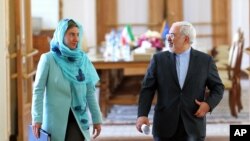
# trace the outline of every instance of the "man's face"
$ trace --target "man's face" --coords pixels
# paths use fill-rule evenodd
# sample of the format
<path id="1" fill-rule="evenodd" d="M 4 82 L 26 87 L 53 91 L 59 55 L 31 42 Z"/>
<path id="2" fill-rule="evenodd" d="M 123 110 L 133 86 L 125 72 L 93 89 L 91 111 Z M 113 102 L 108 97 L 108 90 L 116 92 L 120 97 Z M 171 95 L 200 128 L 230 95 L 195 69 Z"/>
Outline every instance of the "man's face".
<path id="1" fill-rule="evenodd" d="M 179 54 L 185 51 L 186 50 L 185 47 L 186 36 L 181 33 L 180 32 L 180 26 L 173 24 L 169 31 L 169 33 L 166 38 L 166 39 L 168 42 L 169 47 L 172 52 L 175 53 Z"/>
<path id="2" fill-rule="evenodd" d="M 69 29 L 68 29 L 65 34 L 64 39 L 64 44 L 70 48 L 71 49 L 75 49 L 77 46 L 78 40 L 79 42 L 79 29 L 77 27 L 73 27 Z"/>

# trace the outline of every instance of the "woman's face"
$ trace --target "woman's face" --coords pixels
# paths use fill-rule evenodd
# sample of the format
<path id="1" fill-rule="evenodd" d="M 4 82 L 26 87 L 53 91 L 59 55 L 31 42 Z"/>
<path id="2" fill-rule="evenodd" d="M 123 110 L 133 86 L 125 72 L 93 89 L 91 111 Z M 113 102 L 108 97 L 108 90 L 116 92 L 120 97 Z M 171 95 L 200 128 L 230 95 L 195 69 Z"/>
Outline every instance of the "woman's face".
<path id="1" fill-rule="evenodd" d="M 73 28 L 69 28 L 66 32 L 64 38 L 64 44 L 70 48 L 70 49 L 74 49 L 78 47 L 77 46 L 79 39 L 79 29 L 76 27 L 71 27 Z"/>

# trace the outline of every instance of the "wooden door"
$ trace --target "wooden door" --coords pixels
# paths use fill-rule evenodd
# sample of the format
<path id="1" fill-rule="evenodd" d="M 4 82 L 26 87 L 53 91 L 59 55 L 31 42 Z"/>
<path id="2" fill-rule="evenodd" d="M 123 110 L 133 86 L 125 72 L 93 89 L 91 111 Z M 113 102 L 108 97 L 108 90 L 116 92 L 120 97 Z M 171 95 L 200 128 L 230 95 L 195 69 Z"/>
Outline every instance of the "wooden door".
<path id="1" fill-rule="evenodd" d="M 148 27 L 151 30 L 158 31 L 159 33 L 164 25 L 163 24 L 164 20 L 166 20 L 166 18 L 167 18 L 165 14 L 166 4 L 166 0 L 157 0 L 159 1 L 152 0 L 148 0 L 148 23 L 150 23 Z"/>
<path id="2" fill-rule="evenodd" d="M 231 0 L 212 0 L 212 11 L 211 9 L 212 14 L 212 18 L 213 26 L 212 25 L 213 31 L 213 46 L 216 47 L 223 44 L 230 44 L 231 38 L 232 37 L 228 35 L 231 35 Z"/>
<path id="3" fill-rule="evenodd" d="M 183 19 L 183 0 L 166 0 L 165 5 L 166 3 L 166 9 L 165 7 L 166 14 L 165 12 L 166 18 L 166 19 L 169 25 L 171 26 L 172 24 L 173 23 L 177 21 L 182 21 Z"/>
<path id="4" fill-rule="evenodd" d="M 112 28 L 116 28 L 117 26 L 117 0 L 96 0 L 96 17 L 97 17 L 96 21 L 97 27 L 96 25 L 97 31 L 97 44 L 100 45 L 102 41 L 106 40 L 105 39 L 105 34 L 111 31 Z"/>
<path id="5" fill-rule="evenodd" d="M 33 50 L 32 44 L 31 7 L 31 0 L 17 0 L 15 1 L 9 1 L 10 8 L 9 10 L 10 22 L 9 20 L 10 34 L 10 39 L 12 43 L 10 43 L 9 52 L 11 76 L 10 88 L 11 92 L 11 116 L 14 117 L 12 120 L 16 124 L 12 124 L 11 127 L 12 136 L 10 140 L 16 140 L 12 138 L 14 138 L 18 141 L 28 141 L 27 134 L 28 129 L 27 127 L 31 122 L 31 101 L 32 91 L 33 75 L 36 73 L 33 69 L 33 58 L 32 60 L 33 55 L 37 53 L 37 51 Z"/>

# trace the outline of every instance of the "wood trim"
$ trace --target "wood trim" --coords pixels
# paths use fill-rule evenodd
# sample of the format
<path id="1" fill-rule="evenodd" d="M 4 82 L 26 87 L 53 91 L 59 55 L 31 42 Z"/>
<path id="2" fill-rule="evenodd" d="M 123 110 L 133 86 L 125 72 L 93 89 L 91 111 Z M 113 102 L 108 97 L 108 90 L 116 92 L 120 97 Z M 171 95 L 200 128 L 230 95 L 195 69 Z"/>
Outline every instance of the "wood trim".
<path id="1" fill-rule="evenodd" d="M 149 24 L 148 27 L 151 30 L 160 31 L 162 27 L 162 23 L 164 22 L 165 19 L 164 14 L 165 16 L 164 12 L 165 8 L 164 1 L 166 0 L 148 0 L 148 7 L 149 5 L 148 10 L 149 8 L 148 13 L 148 23 L 161 23 L 161 24 L 160 24 L 156 26 L 152 26 Z"/>
<path id="2" fill-rule="evenodd" d="M 18 73 L 17 78 L 17 97 L 18 113 L 18 136 L 17 140 L 19 141 L 23 141 L 24 139 L 24 133 L 23 135 L 24 127 L 24 122 L 23 111 L 24 113 L 23 106 L 23 89 L 22 84 L 23 86 L 22 77 L 22 69 L 23 67 L 21 61 L 17 61 L 17 75 Z M 20 44 L 20 36 L 18 36 L 17 39 L 17 60 L 20 59 L 22 60 L 22 52 Z"/>
<path id="3" fill-rule="evenodd" d="M 106 26 L 110 23 L 115 24 L 113 25 L 117 24 L 117 1 L 115 0 L 96 0 L 96 15 L 97 19 L 96 20 L 97 34 L 97 44 L 100 45 L 103 40 L 104 42 L 105 38 L 105 34 L 109 32 L 113 28 L 117 28 L 115 27 Z"/>
<path id="4" fill-rule="evenodd" d="M 98 61 L 94 61 L 92 62 L 96 69 L 123 69 L 127 68 L 125 69 L 130 68 L 147 68 L 147 67 L 149 63 L 149 61 L 128 61 L 112 62 Z"/>
<path id="5" fill-rule="evenodd" d="M 10 86 L 16 88 L 16 92 L 14 96 L 17 100 L 17 103 L 14 103 L 17 109 L 17 119 L 18 117 L 17 125 L 14 125 L 14 128 L 17 128 L 17 141 L 26 141 L 28 137 L 27 130 L 27 125 L 31 123 L 31 116 L 30 112 L 32 107 L 26 108 L 31 102 L 32 90 L 33 78 L 28 76 L 34 75 L 33 64 L 33 59 L 31 58 L 29 53 L 33 51 L 32 39 L 31 8 L 31 0 L 27 0 L 23 1 L 15 1 L 9 4 L 14 7 L 14 12 L 13 14 L 14 18 L 14 22 L 13 26 L 15 30 L 13 32 L 15 44 L 12 50 L 17 52 L 15 53 L 11 52 L 10 59 L 15 60 L 16 75 L 14 74 L 10 76 L 17 79 L 11 79 L 17 83 Z M 23 58 L 23 54 L 27 54 L 28 52 L 27 57 Z M 32 72 L 26 75 L 24 72 Z M 25 76 L 28 79 L 24 79 Z M 25 58 L 25 62 L 23 62 L 24 60 Z M 17 56 L 14 58 L 12 57 Z"/>
<path id="6" fill-rule="evenodd" d="M 18 111 L 17 116 L 18 120 L 17 125 L 18 134 L 17 135 L 17 139 L 18 141 L 22 141 L 24 136 L 23 133 L 24 125 L 22 113 L 23 113 L 23 100 L 22 93 L 23 89 L 22 84 L 23 86 L 22 79 L 22 66 L 21 62 L 16 59 L 17 69 L 17 96 L 16 94 L 17 100 L 17 109 Z M 21 33 L 21 2 L 19 1 L 15 1 L 13 5 L 15 6 L 15 15 L 14 13 L 15 19 L 15 28 L 16 44 L 17 58 L 22 60 L 21 53 L 21 43 L 20 39 Z"/>
<path id="7" fill-rule="evenodd" d="M 224 39 L 226 35 L 224 34 L 197 34 L 196 37 L 199 38 L 223 38 Z"/>
<path id="8" fill-rule="evenodd" d="M 58 15 L 59 20 L 63 18 L 63 0 L 59 0 L 59 9 L 58 13 L 59 11 L 59 17 Z"/>
<path id="9" fill-rule="evenodd" d="M 183 0 L 167 0 L 167 5 L 166 3 L 167 7 L 166 9 L 167 13 L 166 11 L 167 15 L 167 22 L 170 24 L 168 25 L 172 25 L 172 23 L 178 21 L 182 21 L 183 19 Z"/>
<path id="10" fill-rule="evenodd" d="M 33 70 L 32 72 L 24 73 L 22 75 L 24 79 L 29 80 L 29 79 L 33 79 L 33 76 L 36 74 L 36 70 Z M 24 104 L 29 104 L 32 103 L 30 101 Z M 29 98 L 31 98 L 31 97 L 27 97 L 28 98 L 28 100 L 31 100 L 31 99 L 29 99 Z M 27 123 L 30 124 L 31 123 L 31 120 L 30 120 L 30 123 Z M 31 118 L 30 119 L 31 119 Z"/>
<path id="11" fill-rule="evenodd" d="M 9 23 L 8 21 L 9 30 L 8 28 L 9 35 L 8 36 L 10 42 L 9 43 L 8 50 L 9 54 L 15 53 L 16 51 L 16 33 L 21 33 L 17 30 L 19 23 L 18 24 L 19 19 L 20 18 L 15 15 L 18 14 L 18 9 L 16 8 L 19 8 L 18 3 L 19 5 L 19 1 L 8 1 L 9 8 L 8 11 L 9 15 L 8 16 Z M 17 79 L 12 79 L 10 81 L 10 102 L 11 100 L 10 107 L 10 130 L 11 138 L 14 138 L 16 141 L 18 129 L 18 121 L 16 120 L 18 115 L 17 115 L 18 113 L 16 112 L 17 106 Z M 16 72 L 16 59 L 10 59 L 9 64 L 9 69 L 10 73 Z M 12 78 L 12 74 L 10 74 L 10 77 Z"/>
<path id="12" fill-rule="evenodd" d="M 249 56 L 250 54 L 250 47 L 246 47 L 248 48 L 245 48 L 244 52 L 248 54 Z"/>
<path id="13" fill-rule="evenodd" d="M 142 69 L 146 70 L 147 66 L 148 68 L 149 61 L 127 61 L 129 62 L 123 61 L 114 62 L 96 61 L 92 61 L 93 64 L 98 71 L 101 75 L 100 82 L 100 98 L 99 100 L 101 111 L 102 112 L 104 117 L 106 117 L 111 104 L 122 102 L 119 104 L 135 104 L 136 102 L 136 97 L 122 97 L 123 101 L 114 100 L 111 96 L 114 94 L 113 92 L 114 88 L 113 86 L 118 85 L 114 82 L 115 80 L 114 76 L 113 78 L 111 72 L 115 70 L 117 71 L 127 69 L 138 69 L 142 70 Z M 112 91 L 112 95 L 111 94 Z M 125 102 L 124 100 L 125 98 Z"/>
<path id="14" fill-rule="evenodd" d="M 227 23 L 223 22 L 195 22 L 193 23 L 192 24 L 192 25 L 197 26 L 223 26 Z"/>
<path id="15" fill-rule="evenodd" d="M 31 6 L 31 0 L 26 0 L 25 3 L 25 8 L 24 10 L 25 14 L 25 18 L 24 18 L 26 34 L 25 35 L 26 43 L 25 41 L 26 49 L 26 54 L 28 55 L 33 54 L 31 53 L 35 51 L 33 49 L 33 45 L 32 38 L 33 40 L 32 29 Z M 27 82 L 27 89 L 26 87 L 27 96 L 25 100 L 25 103 L 31 103 L 32 95 L 33 78 L 30 78 L 26 80 Z M 33 58 L 29 57 L 27 57 L 25 58 L 27 63 L 26 72 L 33 72 L 34 70 Z M 32 122 L 30 121 L 24 120 L 28 123 L 26 124 L 30 124 L 27 122 Z"/>
<path id="16" fill-rule="evenodd" d="M 33 50 L 29 53 L 21 55 L 24 57 L 28 57 L 26 58 L 32 57 L 38 53 L 39 51 L 36 49 Z M 13 59 L 17 57 L 17 53 L 12 53 L 7 56 L 9 59 Z"/>
<path id="17" fill-rule="evenodd" d="M 229 35 L 232 35 L 232 15 L 231 17 L 232 13 L 231 15 L 232 11 L 232 0 L 227 0 L 227 11 L 226 11 L 228 14 L 226 24 L 227 22 L 227 35 L 228 33 L 227 40 L 227 41 L 229 45 L 232 41 L 232 37 Z"/>
<path id="18" fill-rule="evenodd" d="M 221 44 L 227 44 L 231 43 L 227 40 L 229 39 L 228 36 L 232 34 L 229 34 L 229 28 L 228 26 L 231 21 L 229 21 L 229 19 L 230 11 L 228 11 L 228 7 L 230 3 L 228 0 L 212 0 L 212 23 L 224 23 L 224 25 L 216 26 L 212 26 L 213 30 L 213 34 L 217 35 L 217 34 L 221 35 L 225 35 L 225 37 L 224 38 L 220 38 L 214 37 L 212 38 L 213 42 L 213 46 L 217 46 Z"/>
<path id="19" fill-rule="evenodd" d="M 133 27 L 137 26 L 138 27 L 142 26 L 145 27 L 145 26 L 150 27 L 157 27 L 162 25 L 161 21 L 160 23 L 124 23 L 110 24 L 106 24 L 106 26 L 111 27 L 123 27 L 127 25 L 133 26 Z"/>
<path id="20" fill-rule="evenodd" d="M 27 59 L 28 58 L 30 58 L 39 53 L 40 52 L 36 49 L 34 49 L 30 52 L 22 55 Z"/>

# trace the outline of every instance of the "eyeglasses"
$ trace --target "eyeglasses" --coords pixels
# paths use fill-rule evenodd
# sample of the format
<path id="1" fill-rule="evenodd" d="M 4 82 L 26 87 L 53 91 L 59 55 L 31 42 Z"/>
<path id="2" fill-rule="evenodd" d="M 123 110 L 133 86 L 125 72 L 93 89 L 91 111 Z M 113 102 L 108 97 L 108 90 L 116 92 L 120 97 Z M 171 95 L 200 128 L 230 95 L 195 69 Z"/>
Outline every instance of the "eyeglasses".
<path id="1" fill-rule="evenodd" d="M 166 39 L 171 38 L 169 39 L 173 40 L 175 36 L 175 33 L 169 33 L 166 35 Z"/>

